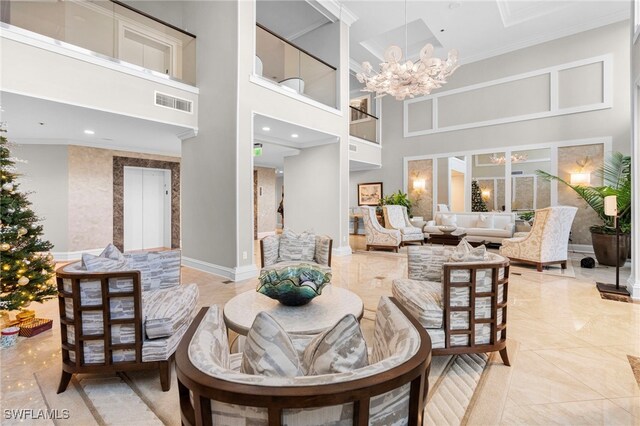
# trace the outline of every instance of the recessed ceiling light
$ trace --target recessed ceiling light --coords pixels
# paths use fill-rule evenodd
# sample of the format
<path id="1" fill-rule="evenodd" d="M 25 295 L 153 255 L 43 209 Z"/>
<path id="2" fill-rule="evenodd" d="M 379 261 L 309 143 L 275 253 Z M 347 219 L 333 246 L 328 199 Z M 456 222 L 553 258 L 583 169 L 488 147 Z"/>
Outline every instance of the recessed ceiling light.
<path id="1" fill-rule="evenodd" d="M 266 126 L 264 127 L 262 127 L 263 132 L 264 131 L 268 131 L 267 132 L 271 130 L 270 127 Z"/>
<path id="2" fill-rule="evenodd" d="M 298 134 L 294 133 L 290 135 L 292 136 L 290 137 L 294 138 L 298 138 L 299 136 Z"/>
<path id="3" fill-rule="evenodd" d="M 94 135 L 95 133 L 95 131 L 89 129 L 85 129 L 84 132 L 85 134 L 90 135 Z"/>

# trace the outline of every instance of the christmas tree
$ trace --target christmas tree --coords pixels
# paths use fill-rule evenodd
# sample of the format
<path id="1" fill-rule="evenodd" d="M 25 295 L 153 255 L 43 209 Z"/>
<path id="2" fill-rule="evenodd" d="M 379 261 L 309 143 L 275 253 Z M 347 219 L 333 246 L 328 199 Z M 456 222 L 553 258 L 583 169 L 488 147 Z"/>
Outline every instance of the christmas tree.
<path id="1" fill-rule="evenodd" d="M 0 309 L 13 310 L 26 307 L 33 301 L 41 302 L 54 297 L 58 292 L 52 279 L 54 272 L 53 258 L 48 252 L 53 246 L 50 242 L 40 239 L 44 229 L 38 223 L 39 219 L 30 208 L 31 204 L 27 198 L 27 194 L 18 191 L 18 185 L 15 181 L 18 176 L 15 166 L 16 159 L 10 156 L 9 143 L 4 134 L 5 130 L 0 128 L 0 179 L 0 276 L 1 282 Z"/>
<path id="2" fill-rule="evenodd" d="M 487 212 L 488 210 L 485 203 L 482 198 L 482 192 L 476 180 L 472 180 L 472 189 L 471 187 L 472 193 L 472 212 Z"/>

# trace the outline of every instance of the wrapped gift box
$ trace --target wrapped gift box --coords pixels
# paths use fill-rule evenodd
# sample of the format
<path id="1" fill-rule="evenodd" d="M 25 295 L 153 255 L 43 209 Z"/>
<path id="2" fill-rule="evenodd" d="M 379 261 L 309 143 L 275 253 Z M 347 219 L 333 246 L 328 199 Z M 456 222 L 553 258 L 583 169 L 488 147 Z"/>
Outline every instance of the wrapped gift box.
<path id="1" fill-rule="evenodd" d="M 21 322 L 19 326 L 20 328 L 19 335 L 25 337 L 32 337 L 43 332 L 52 328 L 52 323 L 53 321 L 49 319 L 34 318 Z"/>

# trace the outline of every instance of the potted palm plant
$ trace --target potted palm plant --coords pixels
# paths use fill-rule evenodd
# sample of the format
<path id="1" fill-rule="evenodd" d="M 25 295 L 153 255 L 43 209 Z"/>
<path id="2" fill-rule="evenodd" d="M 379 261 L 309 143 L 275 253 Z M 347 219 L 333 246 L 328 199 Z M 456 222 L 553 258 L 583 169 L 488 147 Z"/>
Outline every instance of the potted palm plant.
<path id="1" fill-rule="evenodd" d="M 616 266 L 616 255 L 615 250 L 616 240 L 615 218 L 605 215 L 604 209 L 604 197 L 612 195 L 617 196 L 618 218 L 621 233 L 620 248 L 618 253 L 620 265 L 624 265 L 628 256 L 630 245 L 631 219 L 631 157 L 618 152 L 615 152 L 608 157 L 600 168 L 596 171 L 596 175 L 602 178 L 603 186 L 594 186 L 572 185 L 564 180 L 541 170 L 535 172 L 540 176 L 548 180 L 555 180 L 566 185 L 575 191 L 596 213 L 603 222 L 590 227 L 593 248 L 596 258 L 601 265 Z"/>
<path id="2" fill-rule="evenodd" d="M 385 205 L 400 205 L 406 207 L 409 217 L 412 217 L 411 212 L 412 203 L 407 194 L 399 190 L 397 192 L 382 198 L 380 201 L 380 206 Z"/>

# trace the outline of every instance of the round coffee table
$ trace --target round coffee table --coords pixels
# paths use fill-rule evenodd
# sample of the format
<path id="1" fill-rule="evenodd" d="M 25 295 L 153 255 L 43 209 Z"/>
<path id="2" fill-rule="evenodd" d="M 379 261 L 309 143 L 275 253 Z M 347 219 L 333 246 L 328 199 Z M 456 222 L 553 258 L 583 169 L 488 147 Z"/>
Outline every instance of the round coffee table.
<path id="1" fill-rule="evenodd" d="M 241 335 L 246 336 L 255 318 L 259 312 L 268 312 L 288 333 L 301 334 L 318 334 L 324 331 L 339 321 L 345 314 L 353 314 L 359 321 L 363 315 L 363 301 L 354 293 L 345 289 L 328 285 L 323 289 L 322 293 L 307 304 L 302 306 L 286 306 L 272 299 L 253 290 L 245 292 L 234 297 L 224 306 L 224 319 L 228 328 Z"/>

